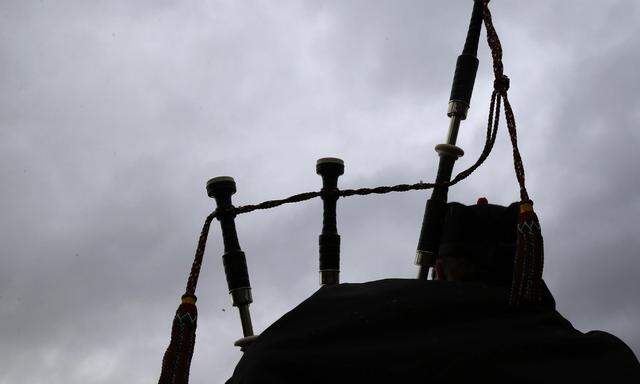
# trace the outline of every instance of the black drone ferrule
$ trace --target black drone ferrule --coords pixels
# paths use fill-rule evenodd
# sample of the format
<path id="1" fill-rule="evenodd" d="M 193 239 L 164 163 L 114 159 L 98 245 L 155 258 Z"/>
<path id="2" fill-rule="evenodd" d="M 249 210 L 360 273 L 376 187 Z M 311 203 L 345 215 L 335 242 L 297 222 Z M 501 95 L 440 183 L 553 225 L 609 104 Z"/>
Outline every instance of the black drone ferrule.
<path id="1" fill-rule="evenodd" d="M 207 182 L 207 191 L 209 196 L 215 199 L 217 206 L 217 218 L 221 225 L 225 253 L 241 250 L 238 239 L 235 223 L 235 215 L 233 212 L 232 196 L 236 191 L 236 184 L 232 177 L 225 176 L 221 176 L 212 179 Z"/>
<path id="2" fill-rule="evenodd" d="M 458 115 L 463 121 L 466 117 L 466 112 L 470 104 L 479 62 L 477 58 L 477 53 L 480 34 L 483 18 L 482 0 L 475 0 L 464 48 L 462 54 L 458 57 L 450 95 L 450 106 L 448 116 Z M 461 106 L 452 106 L 451 103 L 461 103 Z"/>
<path id="3" fill-rule="evenodd" d="M 339 176 L 344 173 L 344 163 L 341 159 L 335 158 L 320 158 L 316 164 L 316 172 L 322 177 L 323 185 L 322 191 L 323 209 L 323 224 L 322 231 L 319 237 L 319 259 L 320 281 L 320 285 L 330 285 L 339 283 L 340 247 L 340 236 L 337 231 L 336 208 L 338 197 L 339 199 L 337 184 Z"/>
<path id="4" fill-rule="evenodd" d="M 253 300 L 245 255 L 240 246 L 235 225 L 235 214 L 231 197 L 236 191 L 236 185 L 233 178 L 226 176 L 221 176 L 209 180 L 206 185 L 208 195 L 216 200 L 217 208 L 217 218 L 221 225 L 224 248 L 223 262 L 227 283 L 233 306 L 238 307 L 244 338 L 236 341 L 235 345 L 240 346 L 241 350 L 255 339 L 249 308 Z"/>
<path id="5" fill-rule="evenodd" d="M 479 61 L 475 55 L 461 54 L 463 55 L 458 56 L 450 96 L 450 101 L 456 101 L 464 103 L 468 109 L 472 95 L 476 75 L 479 63 Z M 466 110 L 465 112 L 465 118 L 466 116 Z"/>
<path id="6" fill-rule="evenodd" d="M 239 250 L 227 252 L 223 255 L 223 263 L 228 287 L 230 292 L 241 288 L 250 287 L 250 284 L 245 254 Z M 234 305 L 238 304 L 242 303 L 234 303 Z"/>
<path id="7" fill-rule="evenodd" d="M 207 189 L 208 195 L 216 200 L 218 213 L 217 218 L 221 225 L 224 248 L 223 262 L 227 281 L 230 294 L 231 294 L 234 306 L 246 305 L 252 302 L 250 291 L 250 284 L 245 254 L 241 249 L 239 242 L 235 224 L 235 215 L 233 208 L 231 196 L 236 192 L 236 184 L 232 177 L 222 176 L 211 179 L 207 183 Z"/>
<path id="8" fill-rule="evenodd" d="M 440 151 L 440 158 L 436 180 L 436 187 L 433 189 L 431 197 L 427 202 L 425 209 L 422 226 L 418 243 L 418 259 L 415 263 L 427 268 L 432 266 L 435 260 L 441 234 L 442 221 L 446 212 L 446 206 L 448 198 L 448 187 L 437 184 L 450 181 L 455 161 L 457 160 L 457 154 L 450 152 Z M 426 274 L 426 270 L 421 272 Z"/>
<path id="9" fill-rule="evenodd" d="M 421 229 L 418 246 L 418 251 L 416 263 L 417 264 L 426 268 L 433 266 L 439 245 L 442 228 L 442 221 L 446 212 L 446 201 L 432 199 L 427 200 L 423 221 L 423 225 Z M 426 273 L 426 270 L 422 272 Z"/>

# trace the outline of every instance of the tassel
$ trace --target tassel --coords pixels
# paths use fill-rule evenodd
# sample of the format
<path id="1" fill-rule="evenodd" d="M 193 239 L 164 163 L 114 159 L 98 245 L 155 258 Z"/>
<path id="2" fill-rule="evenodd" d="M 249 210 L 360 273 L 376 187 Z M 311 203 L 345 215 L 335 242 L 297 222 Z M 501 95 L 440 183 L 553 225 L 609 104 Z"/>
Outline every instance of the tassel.
<path id="1" fill-rule="evenodd" d="M 519 218 L 517 226 L 517 246 L 515 258 L 511 291 L 510 290 L 509 304 L 513 307 L 517 307 L 521 305 L 534 304 L 541 302 L 542 290 L 542 275 L 544 259 L 543 242 L 539 220 L 533 209 L 533 204 L 529 201 L 521 203 L 520 208 Z"/>
<path id="2" fill-rule="evenodd" d="M 504 67 L 502 61 L 502 46 L 492 21 L 491 13 L 488 6 L 489 0 L 483 0 L 483 18 L 487 35 L 487 40 L 492 54 L 494 74 L 494 94 L 498 94 L 497 102 L 503 101 L 507 126 L 513 150 L 514 167 L 517 180 L 520 187 L 521 202 L 517 230 L 517 245 L 514 263 L 512 285 L 509 296 L 509 306 L 516 307 L 522 305 L 540 303 L 542 294 L 542 275 L 544 258 L 543 251 L 543 242 L 539 220 L 533 209 L 533 204 L 529 198 L 525 185 L 525 172 L 517 142 L 517 131 L 514 113 L 508 98 L 510 79 L 503 73 Z M 499 109 L 495 119 L 499 120 Z"/>
<path id="3" fill-rule="evenodd" d="M 186 294 L 182 296 L 182 301 L 176 312 L 173 323 L 170 343 L 164 355 L 162 365 L 161 373 L 158 384 L 188 384 L 190 364 L 193 354 L 195 342 L 195 335 L 197 323 L 197 308 L 195 304 L 197 299 L 195 295 Z"/>
<path id="4" fill-rule="evenodd" d="M 158 384 L 188 384 L 188 380 L 191 360 L 193 355 L 195 342 L 197 321 L 197 310 L 196 303 L 197 299 L 195 293 L 207 240 L 209 230 L 212 220 L 217 216 L 215 211 L 206 217 L 198 242 L 194 259 L 186 287 L 186 293 L 181 296 L 181 303 L 176 312 L 173 322 L 170 343 L 164 355 L 162 363 L 161 373 Z"/>

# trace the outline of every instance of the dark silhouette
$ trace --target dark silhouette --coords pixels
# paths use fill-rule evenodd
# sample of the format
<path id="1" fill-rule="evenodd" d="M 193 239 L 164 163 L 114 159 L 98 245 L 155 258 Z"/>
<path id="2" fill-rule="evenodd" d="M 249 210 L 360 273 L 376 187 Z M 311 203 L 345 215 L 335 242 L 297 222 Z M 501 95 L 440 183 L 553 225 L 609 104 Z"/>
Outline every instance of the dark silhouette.
<path id="1" fill-rule="evenodd" d="M 630 349 L 615 336 L 602 331 L 578 332 L 555 308 L 555 300 L 543 282 L 541 302 L 514 307 L 508 304 L 515 249 L 519 202 L 505 207 L 482 203 L 471 206 L 448 203 L 436 267 L 438 280 L 390 279 L 358 284 L 327 285 L 266 329 L 245 352 L 228 383 L 392 383 L 497 382 L 552 383 L 560 382 L 593 383 L 640 383 L 640 364 Z"/>
<path id="2" fill-rule="evenodd" d="M 259 204 L 234 207 L 230 197 L 236 190 L 235 180 L 227 176 L 213 178 L 207 185 L 208 194 L 216 199 L 217 207 L 206 219 L 200 236 L 186 290 L 175 317 L 171 341 L 164 358 L 160 383 L 187 383 L 196 327 L 195 292 L 210 224 L 214 218 L 220 220 L 225 250 L 223 262 L 233 305 L 238 307 L 244 337 L 235 342 L 245 353 L 228 383 L 289 383 L 504 382 L 640 382 L 640 366 L 632 351 L 619 339 L 605 332 L 594 331 L 582 334 L 556 311 L 554 300 L 542 278 L 544 259 L 542 230 L 525 185 L 525 170 L 518 146 L 516 120 L 508 95 L 510 81 L 504 72 L 501 43 L 493 24 L 487 0 L 475 0 L 464 49 L 457 62 L 447 114 L 450 120 L 446 143 L 436 145 L 439 161 L 436 182 L 342 190 L 337 187 L 338 178 L 344 171 L 344 162 L 336 158 L 319 159 L 315 169 L 323 179 L 322 191 L 300 193 L 284 199 L 265 201 Z M 247 263 L 239 244 L 234 222 L 235 215 L 316 198 L 323 198 L 323 229 L 319 239 L 321 289 L 258 336 L 254 335 L 249 309 L 252 300 Z M 418 280 L 391 279 L 359 284 L 339 284 L 340 260 L 340 236 L 337 231 L 336 204 L 339 197 L 357 196 L 434 189 L 426 207 L 417 248 Z M 513 151 L 513 162 L 521 200 L 506 207 L 489 204 L 484 198 L 472 206 L 448 202 L 448 189 L 473 173 L 488 157 L 495 143 L 502 106 Z M 481 27 L 484 22 L 492 58 L 494 88 L 490 99 L 486 139 L 482 153 L 473 165 L 451 179 L 454 163 L 464 152 L 455 145 L 460 124 L 466 117 L 478 67 L 477 50 Z M 428 280 L 428 271 L 433 268 L 436 280 Z"/>

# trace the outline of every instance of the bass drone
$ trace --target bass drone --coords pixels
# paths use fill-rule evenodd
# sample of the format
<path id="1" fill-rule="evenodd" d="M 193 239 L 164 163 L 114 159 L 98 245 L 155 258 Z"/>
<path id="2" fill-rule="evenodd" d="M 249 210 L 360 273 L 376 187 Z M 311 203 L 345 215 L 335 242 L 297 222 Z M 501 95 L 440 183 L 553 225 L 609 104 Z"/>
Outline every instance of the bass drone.
<path id="1" fill-rule="evenodd" d="M 508 98 L 509 78 L 503 73 L 502 46 L 492 22 L 487 0 L 475 0 L 464 48 L 457 60 L 447 113 L 450 120 L 446 142 L 434 147 L 440 158 L 435 182 L 343 190 L 338 189 L 338 177 L 344 173 L 344 162 L 338 158 L 329 157 L 318 159 L 315 171 L 322 177 L 322 190 L 297 194 L 281 200 L 272 200 L 253 205 L 233 206 L 232 195 L 237 191 L 234 179 L 228 176 L 213 177 L 206 184 L 207 195 L 215 200 L 217 208 L 207 216 L 200 235 L 185 292 L 174 317 L 170 343 L 164 355 L 159 383 L 187 383 L 194 346 L 197 315 L 195 291 L 211 222 L 216 218 L 220 223 L 224 245 L 223 263 L 232 304 L 238 308 L 243 336 L 233 344 L 243 350 L 258 338 L 254 333 L 249 306 L 253 302 L 246 257 L 240 246 L 234 220 L 237 215 L 320 197 L 324 207 L 322 232 L 319 236 L 319 269 L 321 286 L 339 284 L 340 262 L 340 236 L 337 229 L 336 204 L 340 197 L 359 196 L 432 189 L 431 197 L 427 201 L 416 254 L 416 263 L 419 269 L 418 279 L 426 279 L 438 258 L 438 251 L 447 204 L 448 189 L 473 173 L 488 157 L 495 143 L 502 104 L 504 104 L 506 122 L 512 145 L 515 171 L 520 192 L 517 250 L 513 264 L 513 276 L 508 300 L 510 306 L 515 307 L 540 302 L 543 256 L 542 239 L 539 222 L 526 189 L 524 168 L 518 148 L 515 117 Z M 487 41 L 493 58 L 494 89 L 491 96 L 485 143 L 479 158 L 472 166 L 451 178 L 454 164 L 465 152 L 456 145 L 460 124 L 467 116 L 479 62 L 476 56 L 482 23 L 486 27 Z"/>

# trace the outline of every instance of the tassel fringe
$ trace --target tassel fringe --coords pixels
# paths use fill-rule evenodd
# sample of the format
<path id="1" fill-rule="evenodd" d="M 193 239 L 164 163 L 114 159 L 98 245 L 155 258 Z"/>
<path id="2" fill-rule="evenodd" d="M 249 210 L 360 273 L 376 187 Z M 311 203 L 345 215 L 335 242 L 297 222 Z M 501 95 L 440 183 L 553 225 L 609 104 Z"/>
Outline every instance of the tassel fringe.
<path id="1" fill-rule="evenodd" d="M 539 220 L 533 209 L 532 202 L 523 202 L 520 206 L 519 220 L 517 226 L 517 246 L 514 265 L 512 284 L 509 300 L 510 306 L 515 307 L 522 305 L 535 304 L 541 302 L 542 288 L 542 275 L 544 259 L 543 242 Z"/>
<path id="2" fill-rule="evenodd" d="M 182 301 L 176 312 L 173 323 L 170 343 L 164 355 L 162 365 L 161 373 L 158 384 L 188 384 L 190 365 L 194 350 L 197 322 L 197 317 L 196 296 L 186 294 L 182 296 Z"/>

